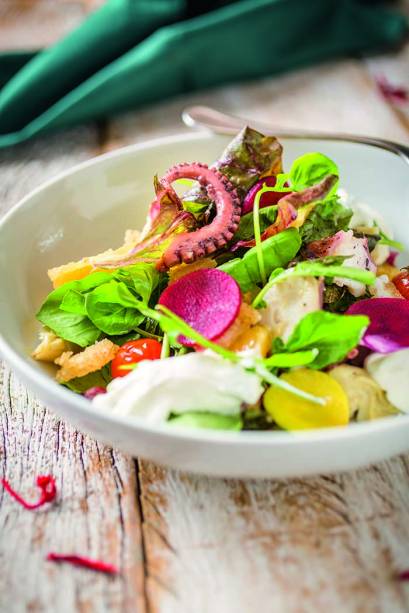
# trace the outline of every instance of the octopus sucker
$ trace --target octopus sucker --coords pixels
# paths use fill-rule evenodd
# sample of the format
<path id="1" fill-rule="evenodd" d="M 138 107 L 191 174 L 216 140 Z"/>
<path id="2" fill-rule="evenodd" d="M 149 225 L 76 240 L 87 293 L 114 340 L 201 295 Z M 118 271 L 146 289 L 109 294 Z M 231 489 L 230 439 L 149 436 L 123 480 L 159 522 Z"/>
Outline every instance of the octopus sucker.
<path id="1" fill-rule="evenodd" d="M 214 201 L 216 212 L 214 219 L 208 224 L 192 232 L 183 232 L 176 237 L 165 251 L 158 265 L 159 270 L 166 270 L 181 262 L 188 263 L 212 253 L 225 246 L 226 242 L 232 238 L 238 227 L 241 215 L 241 204 L 237 191 L 228 179 L 217 170 L 209 168 L 206 164 L 196 163 L 184 163 L 176 165 L 167 171 L 159 183 L 170 191 L 174 190 L 171 184 L 175 181 L 182 178 L 196 180 L 206 190 L 209 197 Z"/>

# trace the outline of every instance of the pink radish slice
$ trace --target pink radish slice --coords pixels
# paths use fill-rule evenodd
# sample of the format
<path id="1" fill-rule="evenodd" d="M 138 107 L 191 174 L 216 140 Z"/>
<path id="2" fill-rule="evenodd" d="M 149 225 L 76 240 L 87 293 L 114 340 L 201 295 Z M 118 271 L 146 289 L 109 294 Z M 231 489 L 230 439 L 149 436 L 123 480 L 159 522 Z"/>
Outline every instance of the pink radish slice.
<path id="1" fill-rule="evenodd" d="M 390 353 L 409 346 L 409 301 L 398 298 L 385 298 L 381 297 L 361 300 L 355 303 L 348 308 L 347 313 L 353 315 L 367 315 L 371 322 L 364 335 L 360 344 L 374 351 L 381 353 Z"/>
<path id="2" fill-rule="evenodd" d="M 250 212 L 253 210 L 254 202 L 257 192 L 262 188 L 264 183 L 270 187 L 274 187 L 276 183 L 276 176 L 268 176 L 261 179 L 249 190 L 244 199 L 242 207 L 242 215 Z M 289 194 L 289 192 L 266 192 L 261 196 L 260 203 L 260 208 L 262 208 L 276 204 L 277 204 L 280 199 Z M 284 185 L 288 188 L 288 183 Z"/>
<path id="3" fill-rule="evenodd" d="M 166 288 L 160 297 L 159 304 L 165 306 L 177 315 L 207 339 L 214 340 L 221 336 L 230 326 L 237 316 L 241 305 L 241 296 L 240 289 L 236 281 L 229 274 L 217 269 L 200 269 L 184 276 Z M 195 346 L 195 342 L 181 335 L 177 340 L 182 344 L 188 346 Z"/>

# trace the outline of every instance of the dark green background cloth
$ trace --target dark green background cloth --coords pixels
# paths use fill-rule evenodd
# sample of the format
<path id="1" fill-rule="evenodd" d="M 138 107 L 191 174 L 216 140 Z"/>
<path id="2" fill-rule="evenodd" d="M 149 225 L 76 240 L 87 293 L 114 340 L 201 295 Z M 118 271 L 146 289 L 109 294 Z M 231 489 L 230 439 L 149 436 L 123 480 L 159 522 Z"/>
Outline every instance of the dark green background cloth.
<path id="1" fill-rule="evenodd" d="M 16 144 L 37 134 L 105 117 L 179 94 L 227 83 L 267 76 L 328 59 L 383 50 L 402 42 L 408 29 L 404 16 L 381 5 L 354 0 L 110 0 L 92 15 L 77 29 L 49 49 L 32 52 L 13 52 L 0 54 L 0 147 Z"/>

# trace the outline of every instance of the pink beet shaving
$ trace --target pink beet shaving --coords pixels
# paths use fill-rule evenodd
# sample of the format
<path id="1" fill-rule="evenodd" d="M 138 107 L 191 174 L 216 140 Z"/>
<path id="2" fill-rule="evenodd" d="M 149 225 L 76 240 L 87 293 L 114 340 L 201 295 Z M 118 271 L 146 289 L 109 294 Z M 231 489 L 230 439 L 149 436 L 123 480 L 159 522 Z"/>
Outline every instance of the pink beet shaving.
<path id="1" fill-rule="evenodd" d="M 390 353 L 404 348 L 409 347 L 409 301 L 399 298 L 373 298 L 358 301 L 349 307 L 347 313 L 353 315 L 364 315 L 368 316 L 371 322 L 364 335 L 361 341 L 361 345 L 380 353 Z"/>
<path id="2" fill-rule="evenodd" d="M 213 269 L 201 269 L 188 274 L 173 283 L 166 288 L 159 299 L 159 304 L 164 305 L 209 340 L 214 340 L 221 336 L 230 326 L 238 315 L 241 303 L 241 296 L 240 289 L 236 281 L 229 275 L 221 270 Z M 184 345 L 193 346 L 195 342 L 181 335 L 178 340 Z"/>

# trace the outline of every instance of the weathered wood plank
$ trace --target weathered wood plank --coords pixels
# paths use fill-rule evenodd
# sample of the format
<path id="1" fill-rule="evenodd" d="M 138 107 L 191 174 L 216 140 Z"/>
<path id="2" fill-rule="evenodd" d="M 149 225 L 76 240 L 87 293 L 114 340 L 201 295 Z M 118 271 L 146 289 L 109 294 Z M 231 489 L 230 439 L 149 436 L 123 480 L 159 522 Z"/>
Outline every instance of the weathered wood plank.
<path id="1" fill-rule="evenodd" d="M 4 365 L 0 371 L 0 474 L 6 476 L 17 490 L 35 496 L 34 480 L 36 475 L 51 473 L 56 476 L 59 494 L 58 504 L 37 512 L 26 511 L 1 490 L 0 495 L 0 610 L 18 612 L 29 611 L 145 611 L 143 553 L 136 470 L 133 460 L 101 445 L 62 422 L 34 399 Z M 91 157 L 99 149 L 96 130 L 90 128 L 75 130 L 0 152 L 0 208 L 3 213 L 22 196 L 47 178 L 83 159 Z M 88 555 L 118 565 L 122 576 L 112 579 L 68 566 L 57 566 L 44 560 L 48 551 Z"/>
<path id="2" fill-rule="evenodd" d="M 404 612 L 409 607 L 409 589 L 394 578 L 395 571 L 409 566 L 409 536 L 408 457 L 395 459 L 372 468 L 334 477 L 281 481 L 246 481 L 211 479 L 180 473 L 145 462 L 139 465 L 147 563 L 147 591 L 151 609 L 168 613 L 184 611 L 282 611 L 289 612 L 331 610 L 335 612 Z M 246 117 L 268 120 L 282 126 L 359 133 L 406 141 L 409 134 L 379 94 L 364 64 L 352 61 L 317 67 L 261 82 L 194 94 L 127 115 L 110 123 L 107 130 L 106 149 L 152 137 L 173 134 L 185 129 L 180 122 L 180 111 L 188 104 L 208 104 Z"/>
<path id="3" fill-rule="evenodd" d="M 147 566 L 146 589 L 152 609 L 168 612 L 200 611 L 313 611 L 331 607 L 336 611 L 407 611 L 408 588 L 392 580 L 394 570 L 408 565 L 409 538 L 408 459 L 397 459 L 372 469 L 330 478 L 263 482 L 210 479 L 183 474 L 141 463 L 139 477 L 142 490 L 143 528 Z M 133 463 L 66 427 L 36 403 L 7 371 L 3 381 L 4 396 L 2 461 L 10 479 L 20 491 L 27 491 L 38 471 L 52 471 L 60 481 L 63 502 L 46 513 L 29 514 L 4 495 L 0 496 L 0 609 L 46 611 L 50 601 L 63 611 L 144 610 L 142 550 L 137 503 L 132 491 L 138 489 Z M 389 107 L 378 97 L 366 72 L 356 61 L 315 68 L 272 80 L 192 95 L 119 119 L 108 126 L 105 148 L 180 131 L 179 111 L 188 103 L 205 103 L 248 116 L 278 121 L 284 126 L 347 130 L 403 140 L 407 135 Z M 93 133 L 78 131 L 71 141 L 58 136 L 2 154 L 1 182 L 3 211 L 38 182 L 99 149 Z M 69 544 L 80 554 L 85 543 L 88 553 L 123 565 L 124 580 L 111 580 L 67 567 L 58 568 L 42 561 L 48 547 L 59 550 Z"/>
<path id="4" fill-rule="evenodd" d="M 409 567 L 409 461 L 399 458 L 375 468 L 338 476 L 282 481 L 240 481 L 195 477 L 143 463 L 142 482 L 145 538 L 147 543 L 148 587 L 153 609 L 170 613 L 182 611 L 275 611 L 296 612 L 300 611 L 369 612 L 382 611 L 405 612 L 409 604 L 409 589 L 395 579 L 394 574 L 398 569 Z"/>

